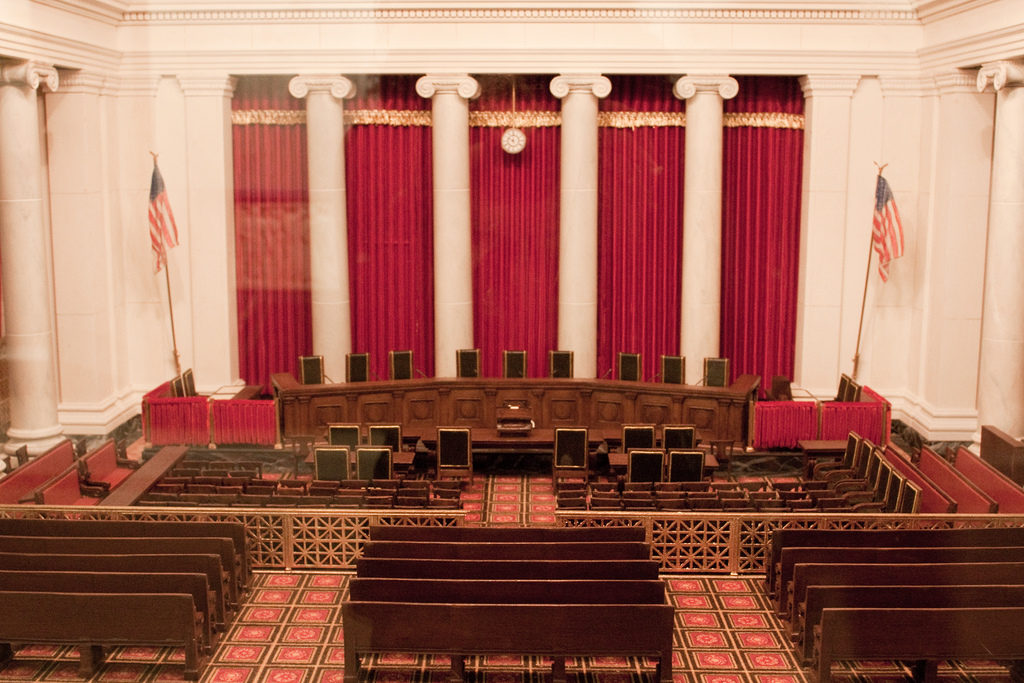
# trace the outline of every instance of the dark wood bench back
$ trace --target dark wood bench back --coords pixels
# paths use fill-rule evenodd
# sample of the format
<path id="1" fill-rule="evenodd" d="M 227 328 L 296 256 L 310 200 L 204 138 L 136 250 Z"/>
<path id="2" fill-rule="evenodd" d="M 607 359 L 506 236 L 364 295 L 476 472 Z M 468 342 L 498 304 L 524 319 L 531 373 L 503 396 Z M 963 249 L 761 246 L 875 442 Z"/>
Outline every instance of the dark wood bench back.
<path id="1" fill-rule="evenodd" d="M 641 527 L 585 527 L 579 528 L 557 527 L 553 528 L 521 527 L 426 527 L 400 526 L 371 526 L 369 533 L 370 540 L 419 541 L 428 542 L 542 543 L 593 542 L 643 542 L 647 540 L 645 530 Z"/>
<path id="2" fill-rule="evenodd" d="M 955 468 L 992 498 L 997 501 L 999 513 L 1017 514 L 1024 513 L 1024 489 L 989 464 L 972 453 L 964 447 L 957 448 L 954 464 Z"/>
<path id="3" fill-rule="evenodd" d="M 548 560 L 441 560 L 374 558 L 359 558 L 357 562 L 356 573 L 360 577 L 394 578 L 500 579 L 504 580 L 527 579 L 547 580 L 570 579 L 637 579 L 650 580 L 657 579 L 659 563 L 648 560 L 617 560 L 613 561 L 593 560 L 552 561 Z"/>
<path id="4" fill-rule="evenodd" d="M 31 499 L 32 492 L 48 483 L 53 478 L 63 473 L 75 464 L 75 451 L 71 441 L 63 441 L 51 449 L 18 468 L 0 480 L 0 504 L 15 504 L 27 496 Z"/>
<path id="5" fill-rule="evenodd" d="M 666 600 L 664 583 L 659 580 L 521 580 L 512 581 L 490 580 L 417 579 L 381 579 L 353 577 L 348 584 L 350 599 L 357 601 L 449 603 L 570 604 L 663 604 Z"/>
<path id="6" fill-rule="evenodd" d="M 986 514 L 998 512 L 998 505 L 996 501 L 958 471 L 948 462 L 927 446 L 921 449 L 918 464 L 919 469 L 939 486 L 956 501 L 958 514 Z"/>
<path id="7" fill-rule="evenodd" d="M 460 542 L 370 541 L 363 546 L 362 556 L 382 558 L 461 559 L 538 559 L 559 560 L 582 559 L 650 559 L 650 552 L 648 544 L 636 542 L 586 542 L 566 543 L 548 542 L 524 543 Z"/>

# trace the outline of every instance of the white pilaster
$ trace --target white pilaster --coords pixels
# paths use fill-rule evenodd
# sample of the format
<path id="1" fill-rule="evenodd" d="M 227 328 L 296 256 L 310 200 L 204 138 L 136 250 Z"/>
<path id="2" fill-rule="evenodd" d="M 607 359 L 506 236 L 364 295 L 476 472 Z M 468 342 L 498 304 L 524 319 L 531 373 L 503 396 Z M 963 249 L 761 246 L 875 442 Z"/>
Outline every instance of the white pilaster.
<path id="1" fill-rule="evenodd" d="M 1024 436 L 1024 284 L 1021 277 L 1024 272 L 1024 61 L 1001 61 L 983 65 L 978 74 L 977 86 L 980 92 L 991 82 L 996 92 L 996 108 L 984 290 L 978 394 L 979 425 L 993 425 L 1016 437 Z"/>
<path id="2" fill-rule="evenodd" d="M 344 376 L 346 354 L 352 352 L 351 329 L 351 301 L 349 285 L 344 137 L 343 100 L 355 96 L 355 87 L 349 79 L 338 75 L 307 76 L 302 74 L 290 80 L 289 91 L 294 97 L 306 99 L 309 182 L 311 295 L 313 352 L 324 357 L 324 370 L 327 377 L 340 382 Z"/>
<path id="3" fill-rule="evenodd" d="M 852 97 L 859 81 L 857 76 L 803 76 L 800 81 L 805 97 L 805 117 L 799 281 L 794 381 L 817 395 L 825 396 L 834 391 L 839 377 L 839 334 L 842 311 L 844 247 Z"/>
<path id="4" fill-rule="evenodd" d="M 62 429 L 58 422 L 53 323 L 48 262 L 48 238 L 45 227 L 42 185 L 42 167 L 37 90 L 43 84 L 52 92 L 58 88 L 58 72 L 50 66 L 28 61 L 0 66 L 0 232 L 0 252 L 9 256 L 3 260 L 2 283 L 9 374 L 11 424 L 5 449 L 9 453 L 26 444 L 32 454 L 39 454 L 59 441 Z"/>
<path id="5" fill-rule="evenodd" d="M 597 124 L 598 100 L 611 94 L 611 83 L 608 78 L 597 74 L 561 74 L 549 83 L 552 94 L 562 100 L 562 119 L 560 136 L 561 176 L 560 197 L 558 347 L 574 352 L 575 377 L 597 377 L 598 264 L 598 129 Z"/>
<path id="6" fill-rule="evenodd" d="M 735 97 L 739 90 L 736 79 L 723 75 L 694 75 L 680 78 L 675 82 L 674 93 L 677 98 L 686 100 L 682 281 L 680 347 L 682 356 L 690 359 L 690 369 L 700 368 L 704 357 L 716 357 L 720 354 L 721 268 L 721 222 L 723 119 L 723 100 Z"/>
<path id="7" fill-rule="evenodd" d="M 472 242 L 471 237 L 470 176 L 468 100 L 479 96 L 479 83 L 465 74 L 430 74 L 418 79 L 416 86 L 417 93 L 422 97 L 431 99 L 432 115 L 434 292 L 434 336 L 435 377 L 452 377 L 456 376 L 456 351 L 461 348 L 473 348 Z"/>
<path id="8" fill-rule="evenodd" d="M 191 297 L 180 316 L 191 316 L 192 363 L 179 337 L 179 348 L 182 352 L 182 368 L 193 367 L 197 383 L 208 390 L 241 383 L 238 369 L 233 170 L 230 104 L 236 80 L 223 74 L 191 74 L 178 77 L 184 97 L 188 183 L 188 220 L 177 219 L 182 243 L 188 254 Z M 174 315 L 179 316 L 177 301 Z"/>

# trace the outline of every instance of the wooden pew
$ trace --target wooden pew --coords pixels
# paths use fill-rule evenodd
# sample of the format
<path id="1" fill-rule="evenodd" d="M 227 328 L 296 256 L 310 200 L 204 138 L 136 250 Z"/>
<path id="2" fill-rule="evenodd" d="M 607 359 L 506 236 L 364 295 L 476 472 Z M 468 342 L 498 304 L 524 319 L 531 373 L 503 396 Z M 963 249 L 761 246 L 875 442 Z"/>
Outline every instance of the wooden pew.
<path id="1" fill-rule="evenodd" d="M 786 619 L 792 623 L 795 617 L 797 606 L 805 601 L 807 587 L 814 585 L 823 585 L 918 584 L 1012 584 L 1020 582 L 1024 566 L 1023 562 L 970 562 L 964 563 L 838 564 L 799 564 L 794 568 L 793 589 L 790 602 L 791 610 Z"/>
<path id="2" fill-rule="evenodd" d="M 97 497 L 84 496 L 81 489 L 79 472 L 77 467 L 72 467 L 48 483 L 37 489 L 33 493 L 35 503 L 41 505 L 95 505 L 98 501 Z"/>
<path id="3" fill-rule="evenodd" d="M 360 557 L 342 609 L 346 632 L 346 683 L 358 681 L 360 654 L 381 651 L 403 651 L 447 654 L 452 658 L 453 678 L 463 679 L 465 654 L 549 655 L 553 658 L 552 683 L 565 683 L 565 656 L 624 655 L 656 655 L 660 683 L 672 681 L 672 638 L 674 611 L 657 576 L 658 564 L 648 559 L 592 559 L 612 546 L 632 546 L 636 541 L 600 542 L 619 530 L 589 529 L 576 538 L 570 529 L 480 529 L 482 535 L 456 527 L 420 536 L 405 531 L 394 535 L 417 540 L 380 541 L 374 528 L 367 546 L 371 554 L 427 555 L 457 558 L 468 552 L 481 559 L 411 559 L 404 557 Z M 573 549 L 565 550 L 542 544 L 556 543 L 556 537 Z M 454 547 L 429 551 L 428 545 Z M 567 555 L 572 559 L 552 559 L 552 555 Z M 644 558 L 649 558 L 649 549 L 642 545 Z M 540 555 L 548 559 L 520 559 Z M 536 531 L 557 533 L 532 535 Z"/>
<path id="4" fill-rule="evenodd" d="M 82 459 L 88 472 L 88 481 L 93 482 L 101 482 L 108 485 L 111 490 L 115 489 L 131 474 L 139 467 L 140 463 L 133 460 L 123 460 L 119 459 L 116 446 L 113 440 L 108 440 L 100 446 L 86 454 Z"/>
<path id="5" fill-rule="evenodd" d="M 813 652 L 815 627 L 820 624 L 822 611 L 827 608 L 879 608 L 896 607 L 907 608 L 994 607 L 1003 606 L 1024 607 L 1024 585 L 932 585 L 880 585 L 808 586 L 804 607 L 798 612 L 797 619 L 799 627 L 796 641 L 804 664 L 811 662 Z"/>
<path id="6" fill-rule="evenodd" d="M 816 650 L 818 659 L 817 678 L 821 682 L 830 680 L 832 663 L 837 660 L 910 660 L 923 662 L 916 667 L 915 679 L 930 682 L 937 680 L 937 664 L 948 659 L 1024 660 L 1024 631 L 1019 627 L 1024 621 L 1024 607 L 971 607 L 967 608 L 824 608 Z"/>
<path id="7" fill-rule="evenodd" d="M 371 526 L 368 537 L 373 540 L 413 541 L 430 542 L 535 543 L 617 542 L 646 542 L 646 531 L 641 527 L 479 527 L 426 527 L 404 526 Z"/>
<path id="8" fill-rule="evenodd" d="M 569 560 L 573 559 L 588 560 L 641 560 L 650 559 L 649 545 L 643 543 L 597 542 L 563 543 L 539 542 L 535 543 L 511 543 L 502 548 L 501 555 L 503 559 L 514 560 Z M 372 540 L 363 545 L 362 557 L 373 558 L 439 559 L 468 560 L 493 558 L 495 554 L 494 544 L 489 542 L 457 542 L 447 543 L 404 541 L 382 541 Z"/>
<path id="9" fill-rule="evenodd" d="M 1024 546 L 977 546 L 959 547 L 942 546 L 938 547 L 896 547 L 886 548 L 864 547 L 801 547 L 783 548 L 780 562 L 778 614 L 791 613 L 791 607 L 788 602 L 794 567 L 799 564 L 832 564 L 837 563 L 878 564 L 947 563 L 980 562 L 1024 562 Z"/>
<path id="10" fill-rule="evenodd" d="M 442 560 L 362 557 L 356 560 L 356 576 L 383 578 L 440 578 L 508 580 L 531 579 L 543 580 L 576 579 L 658 579 L 659 564 L 652 560 L 568 560 Z"/>
<path id="11" fill-rule="evenodd" d="M 75 451 L 71 441 L 63 441 L 51 449 L 18 468 L 0 480 L 0 504 L 12 504 L 22 502 L 32 502 L 34 495 L 34 491 L 45 485 L 54 478 L 68 471 L 75 463 Z"/>
<path id="12" fill-rule="evenodd" d="M 203 618 L 201 643 L 207 653 L 211 653 L 215 640 L 212 629 L 211 594 L 206 575 L 199 573 L 127 573 L 0 570 L 0 591 L 12 591 L 107 594 L 124 592 L 128 586 L 134 593 L 186 593 L 191 595 L 197 611 Z"/>
<path id="13" fill-rule="evenodd" d="M 165 446 L 145 462 L 102 501 L 99 505 L 106 506 L 132 506 L 156 483 L 183 459 L 187 453 L 189 447 L 183 446 Z"/>
<path id="14" fill-rule="evenodd" d="M 79 675 L 90 678 L 102 659 L 102 648 L 107 646 L 144 645 L 183 647 L 185 652 L 185 678 L 198 680 L 202 663 L 200 652 L 202 640 L 201 616 L 197 611 L 191 593 L 80 593 L 0 591 L 0 608 L 5 616 L 0 622 L 0 663 L 13 658 L 11 643 L 49 643 L 78 645 L 80 652 Z"/>
<path id="15" fill-rule="evenodd" d="M 226 588 L 225 595 L 228 604 L 233 607 L 238 606 L 240 598 L 239 591 L 240 579 L 234 565 L 234 549 L 230 539 L 209 537 L 193 538 L 177 538 L 171 537 L 149 538 L 132 537 L 26 536 L 0 535 L 0 553 L 56 554 L 71 555 L 107 555 L 119 557 L 140 554 L 163 555 L 212 555 L 217 558 L 221 574 L 220 581 Z"/>
<path id="16" fill-rule="evenodd" d="M 29 571 L 76 571 L 118 573 L 201 573 L 205 575 L 213 593 L 211 606 L 213 629 L 220 631 L 226 630 L 227 616 L 223 575 L 219 555 L 182 555 L 150 554 L 115 555 L 82 555 L 27 553 L 0 553 L 0 570 Z"/>
<path id="17" fill-rule="evenodd" d="M 124 520 L 79 520 L 22 518 L 0 519 L 0 535 L 27 536 L 82 536 L 105 537 L 179 537 L 184 538 L 208 536 L 230 538 L 234 545 L 235 559 L 247 586 L 251 577 L 246 546 L 246 527 L 239 522 L 202 521 Z"/>
<path id="18" fill-rule="evenodd" d="M 955 500 L 957 507 L 957 512 L 961 514 L 986 514 L 998 512 L 998 505 L 996 501 L 978 487 L 949 463 L 928 447 L 924 446 L 921 450 L 918 465 L 919 469 Z"/>
<path id="19" fill-rule="evenodd" d="M 1016 527 L 998 528 L 916 529 L 874 530 L 855 530 L 779 529 L 773 530 L 766 567 L 766 585 L 771 596 L 776 594 L 778 569 L 782 548 L 797 546 L 876 547 L 995 546 L 1024 546 L 1024 528 Z"/>
<path id="20" fill-rule="evenodd" d="M 986 462 L 982 460 L 967 449 L 961 446 L 957 450 L 954 463 L 954 467 L 998 503 L 1000 513 L 1019 514 L 1024 512 L 1024 489 Z"/>
<path id="21" fill-rule="evenodd" d="M 956 512 L 956 502 L 933 481 L 911 462 L 910 457 L 890 443 L 885 446 L 884 457 L 893 469 L 920 488 L 920 512 L 942 514 Z"/>

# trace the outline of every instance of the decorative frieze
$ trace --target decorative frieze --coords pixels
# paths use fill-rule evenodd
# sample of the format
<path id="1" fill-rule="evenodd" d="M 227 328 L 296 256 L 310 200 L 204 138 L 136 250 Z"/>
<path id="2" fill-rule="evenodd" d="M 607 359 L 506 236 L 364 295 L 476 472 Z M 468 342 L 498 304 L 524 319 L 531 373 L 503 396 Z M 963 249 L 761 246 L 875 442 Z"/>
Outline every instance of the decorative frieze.
<path id="1" fill-rule="evenodd" d="M 194 96 L 200 97 L 221 95 L 229 99 L 234 95 L 237 79 L 225 74 L 186 74 L 178 76 L 178 80 L 185 97 Z"/>
<path id="2" fill-rule="evenodd" d="M 933 76 L 933 80 L 940 95 L 961 94 L 977 94 L 977 73 L 972 70 L 968 71 L 959 69 L 952 69 L 947 71 L 937 73 Z"/>
<path id="3" fill-rule="evenodd" d="M 828 75 L 808 74 L 800 78 L 799 82 L 805 98 L 816 97 L 851 97 L 859 84 L 860 76 L 837 75 L 833 74 Z"/>

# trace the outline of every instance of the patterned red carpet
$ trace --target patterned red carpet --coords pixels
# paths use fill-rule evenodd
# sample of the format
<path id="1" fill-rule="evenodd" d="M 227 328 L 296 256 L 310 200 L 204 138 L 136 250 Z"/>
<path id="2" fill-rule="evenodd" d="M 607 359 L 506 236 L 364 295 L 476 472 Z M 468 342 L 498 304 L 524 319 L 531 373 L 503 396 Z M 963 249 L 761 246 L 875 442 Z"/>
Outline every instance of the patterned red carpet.
<path id="1" fill-rule="evenodd" d="M 343 676 L 344 629 L 340 621 L 342 598 L 349 575 L 335 572 L 257 572 L 252 589 L 232 626 L 220 639 L 200 683 L 341 683 Z M 682 576 L 666 580 L 676 611 L 674 679 L 679 683 L 787 683 L 808 680 L 809 671 L 799 668 L 781 626 L 769 608 L 758 577 Z M 471 522 L 491 524 L 553 524 L 554 502 L 549 479 L 514 476 L 479 477 L 464 497 Z M 92 680 L 137 683 L 182 680 L 181 650 L 135 647 L 114 649 Z M 77 674 L 77 648 L 31 645 L 16 648 L 14 660 L 0 671 L 0 681 L 81 681 Z M 445 683 L 448 672 L 447 658 L 397 654 L 373 656 L 363 664 L 368 673 L 359 683 Z M 540 683 L 550 679 L 549 664 L 538 657 L 466 658 L 467 676 L 477 683 Z M 622 658 L 595 658 L 567 662 L 570 683 L 655 683 L 653 662 Z M 834 681 L 883 682 L 909 680 L 909 670 L 899 663 L 881 662 L 834 668 Z M 940 666 L 940 678 L 950 681 L 1009 681 L 1006 668 L 993 663 L 975 662 Z"/>

